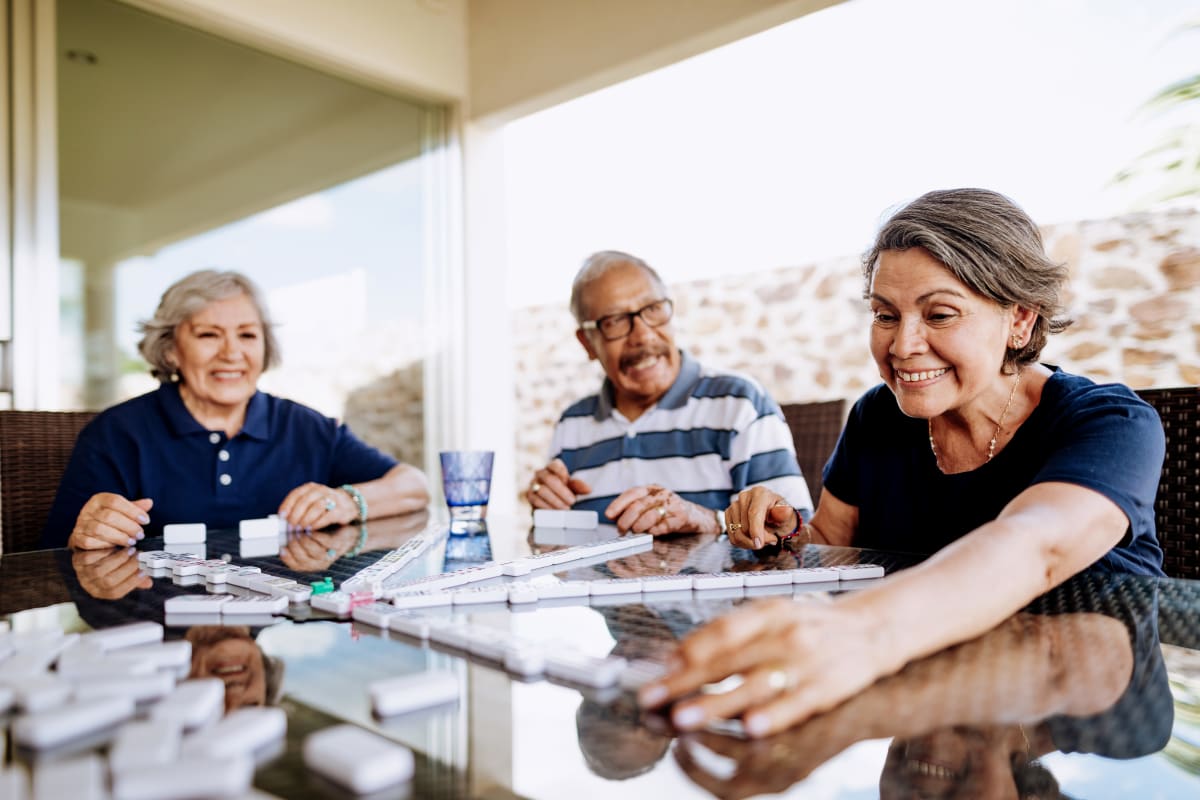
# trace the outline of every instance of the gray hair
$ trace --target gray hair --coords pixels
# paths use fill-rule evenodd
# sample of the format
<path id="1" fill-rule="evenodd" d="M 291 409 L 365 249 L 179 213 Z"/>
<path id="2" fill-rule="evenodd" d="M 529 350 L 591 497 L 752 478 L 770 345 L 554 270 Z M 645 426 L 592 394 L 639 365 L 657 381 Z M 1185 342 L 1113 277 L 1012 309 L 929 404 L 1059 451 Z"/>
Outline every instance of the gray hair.
<path id="1" fill-rule="evenodd" d="M 584 300 L 583 295 L 587 286 L 597 280 L 613 268 L 624 265 L 633 265 L 643 270 L 655 286 L 660 289 L 664 297 L 668 296 L 666 286 L 657 272 L 641 259 L 624 252 L 612 250 L 598 251 L 585 259 L 573 282 L 570 300 L 570 309 L 577 322 L 585 321 Z"/>
<path id="2" fill-rule="evenodd" d="M 1061 289 L 1069 274 L 1066 265 L 1048 259 L 1038 227 L 1021 208 L 1005 196 L 989 190 L 966 188 L 929 192 L 901 208 L 886 221 L 862 261 L 867 296 L 882 251 L 915 248 L 923 248 L 969 288 L 1007 309 L 1015 305 L 1034 311 L 1037 316 L 1028 342 L 1021 348 L 1007 348 L 1004 363 L 1006 372 L 1037 361 L 1049 335 L 1063 331 L 1072 321 L 1062 315 Z"/>
<path id="3" fill-rule="evenodd" d="M 233 271 L 202 270 L 189 274 L 172 285 L 165 291 L 152 318 L 139 322 L 138 331 L 144 335 L 138 344 L 138 350 L 151 367 L 151 374 L 161 382 L 168 382 L 177 372 L 177 366 L 171 362 L 168 355 L 174 346 L 176 328 L 211 303 L 243 293 L 255 307 L 263 327 L 264 337 L 264 370 L 277 365 L 280 359 L 278 343 L 259 288 L 248 277 Z"/>

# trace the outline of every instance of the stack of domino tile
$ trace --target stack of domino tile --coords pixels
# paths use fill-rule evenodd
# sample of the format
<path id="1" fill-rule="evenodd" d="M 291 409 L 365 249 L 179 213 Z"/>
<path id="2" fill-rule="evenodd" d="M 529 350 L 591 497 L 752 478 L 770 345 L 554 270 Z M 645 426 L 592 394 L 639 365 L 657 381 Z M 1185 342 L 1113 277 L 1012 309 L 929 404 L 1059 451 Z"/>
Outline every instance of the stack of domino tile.
<path id="1" fill-rule="evenodd" d="M 374 563 L 341 582 L 338 590 L 314 596 L 310 600 L 313 608 L 343 616 L 348 614 L 358 598 L 362 597 L 369 601 L 384 596 L 389 590 L 384 587 L 386 580 L 421 556 L 444 532 L 430 532 L 424 531 L 417 534 L 399 547 L 385 554 Z"/>
<path id="2" fill-rule="evenodd" d="M 281 709 L 245 708 L 223 717 L 225 684 L 219 679 L 184 680 L 191 666 L 191 644 L 185 640 L 163 642 L 163 626 L 153 622 L 139 622 L 79 635 L 55 630 L 0 634 L 0 710 L 17 709 L 10 728 L 16 746 L 39 753 L 55 752 L 66 757 L 35 760 L 32 776 L 33 796 L 110 797 L 120 800 L 182 796 L 237 796 L 249 790 L 254 768 L 254 754 L 282 741 L 287 721 Z M 0 796 L 24 798 L 31 780 L 21 766 L 0 769 Z M 106 757 L 94 748 L 109 745 Z"/>

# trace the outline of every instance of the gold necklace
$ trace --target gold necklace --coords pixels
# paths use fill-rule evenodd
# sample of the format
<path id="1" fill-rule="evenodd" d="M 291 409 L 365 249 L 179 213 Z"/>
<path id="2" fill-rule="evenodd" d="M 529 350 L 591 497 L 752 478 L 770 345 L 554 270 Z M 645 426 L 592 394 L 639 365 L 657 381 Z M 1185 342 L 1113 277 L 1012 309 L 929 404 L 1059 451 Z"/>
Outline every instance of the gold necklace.
<path id="1" fill-rule="evenodd" d="M 1019 368 L 1015 380 L 1005 405 L 1000 416 L 994 432 L 989 442 L 987 455 L 985 463 L 989 462 L 993 459 L 998 438 L 1020 382 L 1022 372 Z M 940 471 L 944 471 L 941 466 L 937 448 L 934 440 L 932 428 L 932 418 L 928 419 L 928 434 L 930 447 L 935 459 L 935 463 Z"/>

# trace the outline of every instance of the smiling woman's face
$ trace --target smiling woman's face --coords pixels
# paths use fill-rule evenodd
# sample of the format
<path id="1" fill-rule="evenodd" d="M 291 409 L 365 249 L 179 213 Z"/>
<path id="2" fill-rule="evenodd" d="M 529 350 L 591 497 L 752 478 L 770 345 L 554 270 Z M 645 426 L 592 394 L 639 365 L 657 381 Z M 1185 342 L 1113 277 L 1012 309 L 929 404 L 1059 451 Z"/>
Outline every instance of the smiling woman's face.
<path id="1" fill-rule="evenodd" d="M 246 628 L 210 626 L 198 626 L 189 630 L 187 637 L 193 646 L 190 678 L 220 678 L 225 684 L 225 712 L 245 706 L 263 706 L 266 701 L 266 679 L 263 655 Z"/>

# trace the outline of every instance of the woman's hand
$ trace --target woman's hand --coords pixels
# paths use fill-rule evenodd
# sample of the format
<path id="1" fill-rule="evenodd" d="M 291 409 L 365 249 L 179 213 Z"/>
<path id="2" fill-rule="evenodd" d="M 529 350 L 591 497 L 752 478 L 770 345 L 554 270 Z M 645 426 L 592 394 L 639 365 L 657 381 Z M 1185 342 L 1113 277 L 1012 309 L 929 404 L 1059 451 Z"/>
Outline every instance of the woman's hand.
<path id="1" fill-rule="evenodd" d="M 658 485 L 648 485 L 628 489 L 613 500 L 605 510 L 604 515 L 613 522 L 622 533 L 633 532 L 660 535 L 679 533 L 719 533 L 715 512 L 684 499 L 672 491 Z"/>
<path id="2" fill-rule="evenodd" d="M 725 513 L 726 527 L 731 544 L 737 547 L 757 550 L 777 543 L 797 528 L 800 523 L 797 513 L 782 496 L 762 486 L 755 486 L 736 495 Z"/>
<path id="3" fill-rule="evenodd" d="M 298 572 L 319 572 L 327 569 L 339 558 L 354 547 L 359 535 L 359 526 L 347 526 L 330 532 L 300 533 L 289 535 L 287 543 L 280 550 L 279 557 L 285 566 Z"/>
<path id="4" fill-rule="evenodd" d="M 676 702 L 670 716 L 677 729 L 696 730 L 715 720 L 741 716 L 748 736 L 761 737 L 787 728 L 822 711 L 830 709 L 901 666 L 890 657 L 891 648 L 873 622 L 863 614 L 824 599 L 825 595 L 814 595 L 811 602 L 797 602 L 788 597 L 747 604 L 685 637 L 671 660 L 672 671 L 658 681 L 642 687 L 638 701 L 649 709 Z M 740 674 L 744 682 L 729 692 L 694 696 L 703 686 Z"/>
<path id="5" fill-rule="evenodd" d="M 317 529 L 336 524 L 346 524 L 358 516 L 358 508 L 347 492 L 315 482 L 308 482 L 292 490 L 284 499 L 279 508 L 278 514 L 289 526 L 304 529 Z"/>
<path id="6" fill-rule="evenodd" d="M 128 548 L 104 550 L 77 550 L 71 554 L 72 565 L 82 588 L 93 597 L 106 600 L 119 599 L 135 589 L 150 589 L 153 582 L 151 578 L 141 572 L 135 549 Z"/>
<path id="7" fill-rule="evenodd" d="M 115 493 L 99 493 L 90 497 L 81 510 L 67 542 L 68 547 L 75 549 L 100 549 L 132 546 L 145 537 L 143 526 L 149 523 L 148 513 L 154 502 L 148 498 L 131 501 Z"/>
<path id="8" fill-rule="evenodd" d="M 572 507 L 580 495 L 589 493 L 592 489 L 584 480 L 571 477 L 564 462 L 560 459 L 555 459 L 536 472 L 525 495 L 527 501 L 535 508 L 541 508 L 565 510 Z"/>

